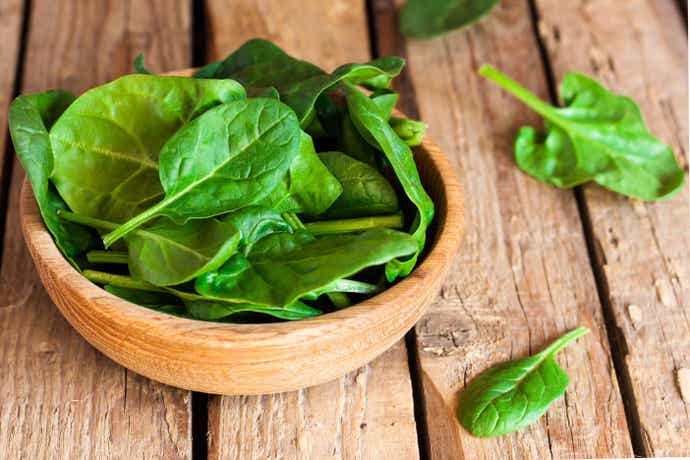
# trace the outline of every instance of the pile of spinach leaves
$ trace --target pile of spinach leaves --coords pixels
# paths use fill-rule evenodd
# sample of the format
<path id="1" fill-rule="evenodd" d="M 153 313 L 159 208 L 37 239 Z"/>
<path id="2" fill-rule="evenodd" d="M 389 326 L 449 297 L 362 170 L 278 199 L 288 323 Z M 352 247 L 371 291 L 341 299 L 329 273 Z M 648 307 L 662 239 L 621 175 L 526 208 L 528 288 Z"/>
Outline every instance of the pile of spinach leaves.
<path id="1" fill-rule="evenodd" d="M 420 143 L 426 127 L 422 122 L 390 116 L 398 95 L 388 87 L 405 63 L 401 58 L 387 57 L 364 63 L 344 65 L 329 73 L 310 63 L 296 59 L 268 41 L 256 39 L 246 43 L 223 60 L 205 66 L 192 77 L 158 76 L 146 69 L 142 55 L 135 62 L 136 73 L 92 89 L 77 97 L 63 90 L 19 96 L 10 107 L 10 131 L 19 158 L 28 175 L 43 218 L 59 249 L 84 276 L 123 299 L 172 314 L 204 320 L 234 321 L 297 320 L 341 308 L 375 294 L 411 272 L 425 246 L 426 231 L 434 215 L 434 205 L 421 184 L 410 147 Z"/>

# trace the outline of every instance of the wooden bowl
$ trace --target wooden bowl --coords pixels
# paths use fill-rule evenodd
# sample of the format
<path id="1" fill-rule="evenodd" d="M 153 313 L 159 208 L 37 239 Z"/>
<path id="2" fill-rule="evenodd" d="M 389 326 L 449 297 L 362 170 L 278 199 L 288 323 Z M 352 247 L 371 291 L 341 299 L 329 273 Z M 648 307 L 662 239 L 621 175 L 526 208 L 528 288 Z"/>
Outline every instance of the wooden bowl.
<path id="1" fill-rule="evenodd" d="M 26 179 L 22 187 L 20 211 L 23 234 L 44 286 L 64 317 L 92 345 L 114 361 L 138 373 L 160 382 L 194 391 L 232 395 L 262 394 L 294 390 L 326 382 L 339 377 L 371 361 L 397 342 L 419 319 L 437 292 L 451 265 L 460 243 L 463 230 L 463 195 L 452 166 L 438 147 L 428 139 L 414 151 L 423 184 L 436 205 L 436 215 L 428 236 L 428 253 L 409 276 L 375 297 L 343 310 L 300 321 L 264 324 L 234 324 L 207 322 L 181 318 L 147 309 L 114 296 L 89 281 L 70 265 L 57 248 L 41 217 L 30 187 Z M 188 69 L 175 74 L 190 74 Z"/>

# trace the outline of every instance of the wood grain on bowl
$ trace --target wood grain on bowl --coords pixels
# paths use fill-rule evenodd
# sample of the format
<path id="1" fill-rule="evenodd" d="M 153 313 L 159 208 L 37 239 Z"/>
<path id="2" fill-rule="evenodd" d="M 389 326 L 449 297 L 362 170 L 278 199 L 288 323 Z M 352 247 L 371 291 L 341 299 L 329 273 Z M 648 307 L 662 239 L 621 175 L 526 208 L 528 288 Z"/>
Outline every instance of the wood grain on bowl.
<path id="1" fill-rule="evenodd" d="M 70 324 L 88 341 L 107 356 L 126 367 L 160 382 L 191 390 L 222 394 L 261 394 L 293 390 L 329 381 L 367 363 L 388 349 L 414 325 L 437 292 L 459 247 L 463 226 L 463 196 L 453 169 L 444 155 L 433 142 L 426 140 L 414 153 L 422 181 L 436 205 L 436 214 L 428 251 L 411 275 L 379 295 L 344 310 L 303 321 L 263 324 L 234 324 L 206 322 L 180 318 L 141 307 L 113 296 L 86 279 L 64 259 L 45 228 L 28 183 L 24 183 L 21 200 L 21 220 L 24 236 L 46 290 Z M 174 74 L 187 76 L 192 71 L 188 69 Z"/>

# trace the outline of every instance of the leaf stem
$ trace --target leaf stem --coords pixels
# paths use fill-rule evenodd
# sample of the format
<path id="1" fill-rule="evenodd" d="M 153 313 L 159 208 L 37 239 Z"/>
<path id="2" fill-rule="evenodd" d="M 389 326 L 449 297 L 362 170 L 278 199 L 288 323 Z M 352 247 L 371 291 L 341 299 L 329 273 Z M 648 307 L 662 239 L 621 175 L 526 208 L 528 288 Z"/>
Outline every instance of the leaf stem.
<path id="1" fill-rule="evenodd" d="M 402 228 L 404 223 L 402 214 L 393 214 L 395 215 L 375 216 L 347 219 L 323 221 L 317 221 L 304 224 L 305 228 L 310 232 L 315 235 L 336 234 L 354 232 L 377 228 Z"/>
<path id="2" fill-rule="evenodd" d="M 565 334 L 557 339 L 539 354 L 546 356 L 555 354 L 571 342 L 585 335 L 591 331 L 585 326 L 581 326 Z"/>
<path id="3" fill-rule="evenodd" d="M 347 279 L 343 278 L 338 280 L 333 284 L 333 288 L 331 292 L 342 292 L 362 294 L 373 294 L 378 292 L 382 290 L 382 286 L 368 283 L 360 281 Z"/>
<path id="4" fill-rule="evenodd" d="M 58 210 L 57 213 L 59 217 L 67 221 L 87 226 L 92 228 L 104 230 L 113 230 L 118 228 L 118 224 L 103 220 L 78 214 L 71 212 L 63 210 Z"/>
<path id="5" fill-rule="evenodd" d="M 103 237 L 103 244 L 106 249 L 110 247 L 115 242 L 128 234 L 150 220 L 159 215 L 160 211 L 166 207 L 171 202 L 168 200 L 163 200 L 135 216 Z"/>
<path id="6" fill-rule="evenodd" d="M 521 85 L 489 64 L 483 64 L 479 70 L 480 75 L 494 82 L 545 118 L 552 118 L 554 109 L 550 104 L 546 103 L 540 99 L 531 92 Z"/>
<path id="7" fill-rule="evenodd" d="M 82 272 L 83 276 L 95 283 L 106 285 L 107 284 L 120 287 L 155 292 L 169 292 L 168 290 L 154 286 L 144 281 L 136 280 L 128 276 L 109 273 L 87 269 Z"/>
<path id="8" fill-rule="evenodd" d="M 122 264 L 128 264 L 128 253 L 124 251 L 114 251 L 92 250 L 87 253 L 86 256 L 88 262 L 93 263 Z"/>

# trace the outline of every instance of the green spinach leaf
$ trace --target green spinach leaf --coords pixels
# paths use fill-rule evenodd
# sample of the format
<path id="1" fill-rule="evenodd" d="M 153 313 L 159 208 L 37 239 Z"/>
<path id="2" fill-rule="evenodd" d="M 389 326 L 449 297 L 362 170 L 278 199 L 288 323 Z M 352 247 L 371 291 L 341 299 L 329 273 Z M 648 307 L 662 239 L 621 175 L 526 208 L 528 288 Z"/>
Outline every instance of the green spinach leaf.
<path id="1" fill-rule="evenodd" d="M 419 38 L 431 38 L 470 24 L 478 20 L 488 13 L 500 0 L 408 0 L 400 14 L 400 28 L 402 33 L 407 36 Z"/>
<path id="2" fill-rule="evenodd" d="M 331 218 L 354 217 L 393 213 L 399 210 L 397 196 L 391 184 L 373 167 L 363 162 L 354 159 L 340 152 L 323 152 L 318 155 L 326 166 L 342 186 L 342 193 L 320 218 Z"/>
<path id="3" fill-rule="evenodd" d="M 435 206 L 423 188 L 413 157 L 412 152 L 407 144 L 399 138 L 377 106 L 372 100 L 352 85 L 345 85 L 344 89 L 349 113 L 356 128 L 365 139 L 369 137 L 375 141 L 378 148 L 382 150 L 397 176 L 407 196 L 418 209 L 418 213 L 412 225 L 411 233 L 418 243 L 418 250 L 412 257 L 405 259 L 396 259 L 388 263 L 386 267 L 386 276 L 390 282 L 401 276 L 407 276 L 415 266 L 418 255 L 423 250 L 426 239 L 426 230 L 433 218 Z"/>
<path id="4" fill-rule="evenodd" d="M 273 99 L 246 99 L 228 103 L 207 111 L 180 130 L 164 145 L 160 153 L 160 180 L 165 191 L 165 198 L 136 216 L 103 238 L 106 247 L 152 218 L 163 215 L 181 223 L 191 218 L 205 218 L 236 210 L 259 201 L 276 187 L 285 175 L 294 158 L 298 155 L 301 131 L 295 114 L 289 107 Z"/>
<path id="5" fill-rule="evenodd" d="M 288 212 L 303 213 L 309 215 L 319 215 L 329 208 L 340 195 L 342 191 L 342 187 L 340 183 L 323 163 L 316 153 L 311 137 L 302 131 L 300 141 L 300 149 L 298 154 L 293 160 L 286 175 L 270 195 L 260 201 L 257 205 L 269 207 L 279 212 Z"/>
<path id="6" fill-rule="evenodd" d="M 559 91 L 566 107 L 557 108 L 543 102 L 523 87 L 491 66 L 485 65 L 480 70 L 481 75 L 493 81 L 545 118 L 547 135 L 542 139 L 532 127 L 523 127 L 517 137 L 515 147 L 516 161 L 521 169 L 536 179 L 560 187 L 572 187 L 591 180 L 609 189 L 624 195 L 645 200 L 654 200 L 670 197 L 683 187 L 685 176 L 670 148 L 649 133 L 639 109 L 632 99 L 610 92 L 593 80 L 579 73 L 569 73 L 564 78 Z"/>
<path id="7" fill-rule="evenodd" d="M 158 158 L 161 147 L 180 127 L 212 106 L 245 97 L 244 89 L 235 81 L 197 80 L 181 77 L 162 77 L 146 75 L 128 75 L 105 85 L 89 90 L 72 103 L 57 121 L 50 131 L 50 140 L 54 159 L 51 177 L 61 196 L 73 211 L 80 214 L 121 222 L 145 209 L 161 197 L 162 191 L 158 176 Z"/>
<path id="8" fill-rule="evenodd" d="M 389 229 L 377 229 L 354 235 L 334 235 L 296 241 L 302 233 L 272 235 L 262 240 L 247 257 L 236 255 L 217 271 L 208 273 L 196 279 L 195 289 L 203 296 L 214 299 L 280 307 L 291 304 L 303 296 L 318 290 L 337 280 L 347 277 L 367 267 L 384 264 L 394 258 L 412 255 L 417 249 L 417 242 L 409 235 Z M 275 244 L 273 240 L 280 240 L 280 244 Z"/>
<path id="9" fill-rule="evenodd" d="M 135 58 L 134 65 L 135 69 L 135 73 L 140 74 L 152 75 L 156 75 L 156 74 L 148 70 L 145 65 L 144 60 L 144 55 L 145 54 L 141 53 Z"/>
<path id="10" fill-rule="evenodd" d="M 50 182 L 49 178 L 54 162 L 48 131 L 56 120 L 76 98 L 67 91 L 55 90 L 41 93 L 19 96 L 12 102 L 9 112 L 9 128 L 16 153 L 26 172 L 40 211 L 46 226 L 52 235 L 59 249 L 76 268 L 75 258 L 86 251 L 100 246 L 98 235 L 89 228 L 59 219 L 57 214 L 58 210 L 68 210 L 67 206 Z"/>
<path id="11" fill-rule="evenodd" d="M 570 379 L 554 358 L 555 354 L 571 342 L 589 332 L 586 327 L 580 327 L 559 338 L 540 353 L 530 357 L 507 362 L 494 367 L 483 373 L 468 384 L 460 397 L 458 409 L 458 418 L 463 427 L 476 436 L 487 437 L 502 435 L 525 427 L 543 415 L 554 400 L 563 395 Z"/>
<path id="12" fill-rule="evenodd" d="M 197 72 L 196 77 L 213 78 L 233 78 L 249 88 L 254 87 L 274 87 L 281 96 L 281 100 L 292 108 L 297 114 L 303 128 L 309 127 L 315 116 L 314 106 L 320 95 L 342 81 L 346 81 L 374 88 L 383 88 L 389 85 L 392 78 L 399 74 L 404 64 L 404 60 L 397 57 L 386 57 L 363 64 L 345 64 L 328 74 L 313 64 L 294 58 L 272 43 L 261 39 L 255 39 L 247 42 L 230 55 L 219 64 L 211 64 Z"/>
<path id="13" fill-rule="evenodd" d="M 178 285 L 191 280 L 203 273 L 217 269 L 237 251 L 241 238 L 240 232 L 232 223 L 211 219 L 192 220 L 181 225 L 176 224 L 168 219 L 160 219 L 149 226 L 137 229 L 125 237 L 128 247 L 128 268 L 133 277 L 158 286 Z M 68 221 L 107 231 L 118 228 L 118 224 L 111 222 L 67 212 L 60 212 L 60 217 Z"/>
<path id="14" fill-rule="evenodd" d="M 416 146 L 421 145 L 427 128 L 427 124 L 420 121 L 410 119 L 395 117 L 390 118 L 390 125 L 396 133 L 404 142 L 410 146 Z"/>
<path id="15" fill-rule="evenodd" d="M 272 209 L 258 206 L 250 206 L 223 216 L 222 221 L 230 223 L 240 231 L 241 238 L 238 250 L 246 255 L 251 251 L 255 243 L 274 233 L 293 233 L 293 228 L 283 217 L 281 213 Z"/>

